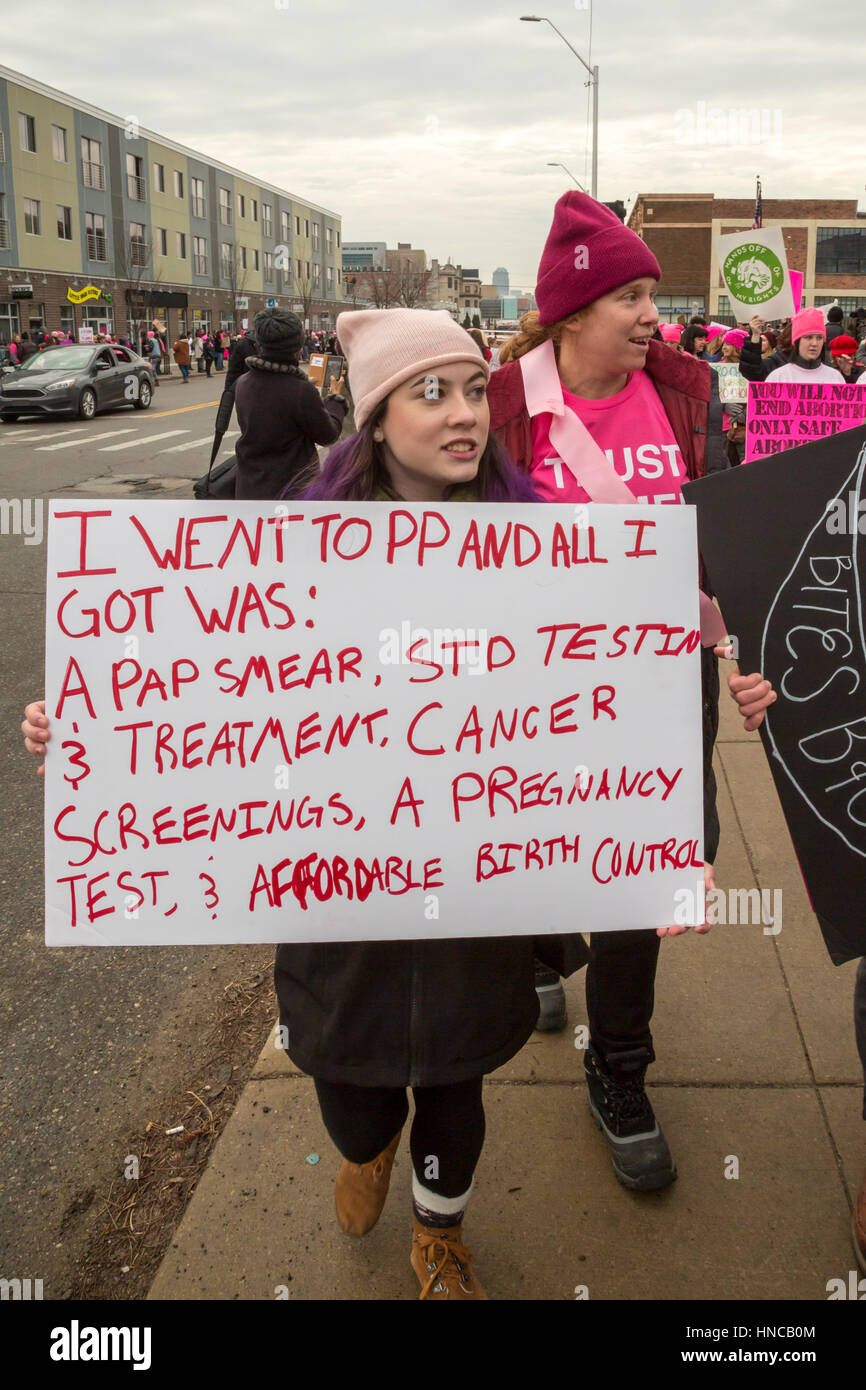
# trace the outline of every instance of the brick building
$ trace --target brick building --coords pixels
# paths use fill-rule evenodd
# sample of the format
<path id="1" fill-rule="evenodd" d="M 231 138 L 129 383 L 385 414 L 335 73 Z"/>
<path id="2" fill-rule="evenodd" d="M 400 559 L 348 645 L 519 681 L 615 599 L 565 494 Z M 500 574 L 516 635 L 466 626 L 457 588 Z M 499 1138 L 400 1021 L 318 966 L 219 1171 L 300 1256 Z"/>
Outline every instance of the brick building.
<path id="1" fill-rule="evenodd" d="M 639 194 L 627 222 L 649 245 L 659 261 L 663 276 L 656 302 L 663 322 L 699 312 L 733 323 L 729 300 L 724 291 L 714 247 L 715 235 L 750 229 L 754 214 L 754 199 L 721 199 L 709 194 Z M 858 214 L 856 199 L 763 199 L 763 226 L 781 226 L 789 267 L 804 274 L 803 305 L 822 305 L 837 299 L 845 314 L 866 313 L 866 214 Z"/>
<path id="2" fill-rule="evenodd" d="M 169 338 L 197 327 L 237 329 L 269 303 L 296 309 L 315 326 L 331 325 L 343 304 L 340 215 L 142 128 L 135 119 L 117 116 L 0 66 L 0 342 L 16 331 L 93 328 L 125 335 L 156 319 L 166 324 Z"/>

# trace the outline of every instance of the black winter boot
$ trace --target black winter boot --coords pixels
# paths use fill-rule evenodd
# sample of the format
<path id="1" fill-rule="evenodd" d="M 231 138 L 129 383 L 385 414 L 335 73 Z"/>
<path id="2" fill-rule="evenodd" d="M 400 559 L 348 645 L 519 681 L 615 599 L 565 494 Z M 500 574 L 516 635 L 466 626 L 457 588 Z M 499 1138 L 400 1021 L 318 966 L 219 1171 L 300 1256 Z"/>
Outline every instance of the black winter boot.
<path id="1" fill-rule="evenodd" d="M 643 1047 L 610 1056 L 607 1064 L 591 1043 L 585 1054 L 585 1071 L 588 1087 L 588 1103 L 590 1112 L 607 1141 L 618 1181 L 629 1189 L 647 1191 L 665 1188 L 677 1178 L 676 1167 L 645 1090 L 644 1079 L 652 1054 Z"/>

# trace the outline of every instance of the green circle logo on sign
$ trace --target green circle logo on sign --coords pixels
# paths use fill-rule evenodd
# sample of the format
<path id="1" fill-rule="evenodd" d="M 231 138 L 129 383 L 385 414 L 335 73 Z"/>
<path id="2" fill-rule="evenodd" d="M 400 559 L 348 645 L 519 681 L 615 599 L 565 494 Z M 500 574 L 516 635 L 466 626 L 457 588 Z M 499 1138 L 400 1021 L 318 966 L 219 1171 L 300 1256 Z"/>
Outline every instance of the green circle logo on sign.
<path id="1" fill-rule="evenodd" d="M 731 293 L 742 303 L 755 306 L 763 304 L 781 292 L 785 277 L 783 265 L 776 254 L 765 245 L 758 243 L 745 243 L 733 249 L 723 262 L 723 276 Z"/>

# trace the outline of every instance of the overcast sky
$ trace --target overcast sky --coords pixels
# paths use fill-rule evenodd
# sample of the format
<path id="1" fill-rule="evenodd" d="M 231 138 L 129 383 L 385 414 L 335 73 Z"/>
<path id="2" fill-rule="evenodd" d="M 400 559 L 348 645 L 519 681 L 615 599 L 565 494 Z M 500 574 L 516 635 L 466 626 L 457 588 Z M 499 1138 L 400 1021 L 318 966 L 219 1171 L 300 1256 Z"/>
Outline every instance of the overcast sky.
<path id="1" fill-rule="evenodd" d="M 555 199 L 573 183 L 547 161 L 561 161 L 589 188 L 590 134 L 585 70 L 549 25 L 519 23 L 533 2 L 365 0 L 89 0 L 86 6 L 62 0 L 35 0 L 10 10 L 8 0 L 2 48 L 3 64 L 147 127 L 342 214 L 344 240 L 405 241 L 436 257 L 478 267 L 486 283 L 496 265 L 507 266 L 513 286 L 532 287 Z M 596 0 L 591 17 L 588 0 L 539 0 L 540 8 L 587 60 L 599 65 L 599 199 L 631 201 L 637 192 L 692 191 L 751 198 L 760 171 L 765 197 L 854 197 L 866 208 L 866 31 L 862 0 L 757 0 L 704 0 Z M 727 115 L 727 143 L 718 143 L 719 109 Z"/>

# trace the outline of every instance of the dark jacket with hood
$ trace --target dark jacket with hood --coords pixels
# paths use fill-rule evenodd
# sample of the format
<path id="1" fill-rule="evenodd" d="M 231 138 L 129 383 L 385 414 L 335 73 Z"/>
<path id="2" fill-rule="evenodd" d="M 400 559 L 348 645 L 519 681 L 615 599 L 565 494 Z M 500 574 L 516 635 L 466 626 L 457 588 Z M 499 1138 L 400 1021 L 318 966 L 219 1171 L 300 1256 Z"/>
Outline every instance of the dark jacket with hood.
<path id="1" fill-rule="evenodd" d="M 315 444 L 332 444 L 339 438 L 348 405 L 343 397 L 332 397 L 322 403 L 318 390 L 294 364 L 267 360 L 250 354 L 246 359 L 247 370 L 236 383 L 235 397 L 241 434 L 236 446 L 237 467 L 236 500 L 276 500 L 289 482 L 317 460 Z"/>
<path id="2" fill-rule="evenodd" d="M 739 366 L 741 375 L 748 381 L 763 382 L 772 370 L 790 363 L 790 355 L 779 348 L 765 357 L 761 356 L 761 344 L 753 342 L 750 335 L 743 343 L 740 353 L 740 361 Z"/>

